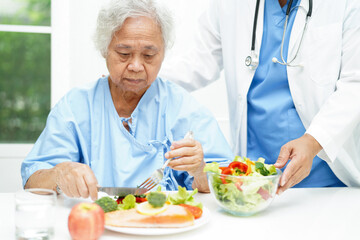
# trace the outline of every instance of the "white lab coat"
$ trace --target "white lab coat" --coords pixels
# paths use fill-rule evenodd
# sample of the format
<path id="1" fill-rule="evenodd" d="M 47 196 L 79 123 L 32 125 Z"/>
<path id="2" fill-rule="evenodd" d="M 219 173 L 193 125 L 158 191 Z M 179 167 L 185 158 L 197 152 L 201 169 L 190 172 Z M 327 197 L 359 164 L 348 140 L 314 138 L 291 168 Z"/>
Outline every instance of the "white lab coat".
<path id="1" fill-rule="evenodd" d="M 301 48 L 294 63 L 301 63 L 304 67 L 287 67 L 290 89 L 296 109 L 307 132 L 313 136 L 321 145 L 324 149 L 317 155 L 327 162 L 338 178 L 348 186 L 360 186 L 360 0 L 314 0 L 312 16 L 305 34 Z M 228 95 L 232 145 L 235 154 L 246 156 L 247 144 L 247 94 L 255 72 L 245 66 L 245 59 L 250 53 L 253 22 L 256 0 L 211 0 L 209 8 L 200 19 L 200 27 L 196 47 L 184 58 L 180 61 L 171 61 L 163 66 L 160 76 L 178 83 L 189 90 L 198 89 L 218 79 L 220 71 L 224 69 Z M 300 4 L 305 10 L 298 10 L 290 39 L 288 60 L 293 57 L 298 47 L 305 22 L 305 18 L 308 7 L 308 0 L 302 0 Z M 260 4 L 256 36 L 256 53 L 260 50 L 263 27 L 264 0 Z"/>

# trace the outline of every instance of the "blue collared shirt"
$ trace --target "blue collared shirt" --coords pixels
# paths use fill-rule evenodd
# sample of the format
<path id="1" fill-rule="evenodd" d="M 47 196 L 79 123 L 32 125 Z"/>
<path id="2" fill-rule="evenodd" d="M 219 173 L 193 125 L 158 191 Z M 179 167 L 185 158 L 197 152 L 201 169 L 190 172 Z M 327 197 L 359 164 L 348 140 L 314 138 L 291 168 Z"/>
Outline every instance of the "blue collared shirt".
<path id="1" fill-rule="evenodd" d="M 248 141 L 247 154 L 249 158 L 256 159 L 259 157 L 264 157 L 268 163 L 275 163 L 279 154 L 281 146 L 292 140 L 300 137 L 305 133 L 305 129 L 294 106 L 289 86 L 286 66 L 271 62 L 273 57 L 281 60 L 280 52 L 286 13 L 288 3 L 281 9 L 278 0 L 266 0 L 264 10 L 264 24 L 262 42 L 259 59 L 259 65 L 256 71 L 248 93 Z M 297 187 L 314 187 L 337 186 L 344 186 L 333 173 L 326 162 L 315 156 L 310 175 L 297 185 Z M 296 7 L 290 14 L 286 31 L 283 53 L 284 59 L 287 59 L 290 34 L 298 10 Z M 299 6 L 300 0 L 294 0 L 293 6 Z"/>
<path id="2" fill-rule="evenodd" d="M 145 93 L 131 115 L 132 122 L 125 118 L 119 117 L 112 100 L 107 78 L 102 78 L 86 87 L 73 89 L 51 110 L 47 120 L 46 126 L 30 153 L 24 161 L 21 170 L 24 185 L 33 173 L 40 169 L 49 169 L 62 162 L 67 161 L 79 162 L 89 165 L 101 186 L 114 187 L 135 187 L 139 185 L 166 161 L 164 154 L 168 151 L 173 141 L 181 140 L 190 129 L 194 132 L 194 138 L 202 144 L 205 161 L 230 161 L 234 158 L 233 154 L 216 121 L 210 112 L 201 105 L 186 91 L 173 83 L 157 78 Z M 188 189 L 192 189 L 193 178 L 187 172 L 173 170 L 166 167 L 161 185 L 166 190 L 177 190 L 178 185 L 184 186 Z M 126 129 L 123 124 L 124 120 L 128 123 L 130 130 Z"/>

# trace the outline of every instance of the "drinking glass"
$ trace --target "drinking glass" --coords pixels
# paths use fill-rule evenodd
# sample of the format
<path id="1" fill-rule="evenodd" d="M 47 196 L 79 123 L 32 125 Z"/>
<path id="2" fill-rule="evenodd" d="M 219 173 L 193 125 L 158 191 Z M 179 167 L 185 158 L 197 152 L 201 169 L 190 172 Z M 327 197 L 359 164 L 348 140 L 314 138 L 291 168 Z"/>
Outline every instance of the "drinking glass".
<path id="1" fill-rule="evenodd" d="M 52 238 L 54 234 L 55 211 L 56 199 L 56 194 L 53 190 L 35 188 L 18 191 L 15 195 L 15 217 L 16 235 L 16 239 L 21 240 L 32 239 L 43 240 L 47 240 Z"/>

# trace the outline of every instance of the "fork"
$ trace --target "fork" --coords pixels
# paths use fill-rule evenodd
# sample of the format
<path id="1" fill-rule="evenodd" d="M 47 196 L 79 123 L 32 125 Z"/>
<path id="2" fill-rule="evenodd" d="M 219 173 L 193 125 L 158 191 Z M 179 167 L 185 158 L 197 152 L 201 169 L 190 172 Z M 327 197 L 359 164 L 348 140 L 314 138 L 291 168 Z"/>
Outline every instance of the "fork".
<path id="1" fill-rule="evenodd" d="M 164 169 L 166 168 L 170 161 L 174 159 L 175 158 L 171 158 L 166 161 L 162 167 L 154 171 L 150 177 L 145 180 L 142 184 L 137 187 L 141 188 L 145 188 L 149 191 L 159 184 L 163 178 L 164 173 Z M 188 131 L 185 136 L 184 139 L 193 139 L 193 133 L 192 131 Z"/>

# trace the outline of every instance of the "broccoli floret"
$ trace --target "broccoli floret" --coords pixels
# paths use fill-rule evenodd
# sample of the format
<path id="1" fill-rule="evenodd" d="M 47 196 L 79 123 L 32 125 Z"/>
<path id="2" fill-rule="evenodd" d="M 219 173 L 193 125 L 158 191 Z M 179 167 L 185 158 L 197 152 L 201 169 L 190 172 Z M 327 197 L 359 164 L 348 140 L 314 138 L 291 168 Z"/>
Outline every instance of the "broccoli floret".
<path id="1" fill-rule="evenodd" d="M 117 210 L 118 205 L 116 201 L 113 199 L 107 196 L 105 197 L 103 197 L 95 201 L 95 203 L 99 205 L 103 210 L 105 213 Z"/>
<path id="2" fill-rule="evenodd" d="M 161 192 L 150 192 L 147 196 L 148 203 L 154 207 L 162 207 L 165 203 L 167 198 L 165 194 Z"/>

